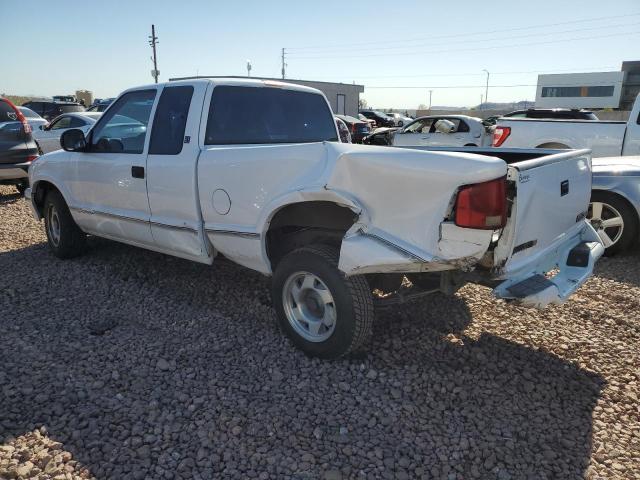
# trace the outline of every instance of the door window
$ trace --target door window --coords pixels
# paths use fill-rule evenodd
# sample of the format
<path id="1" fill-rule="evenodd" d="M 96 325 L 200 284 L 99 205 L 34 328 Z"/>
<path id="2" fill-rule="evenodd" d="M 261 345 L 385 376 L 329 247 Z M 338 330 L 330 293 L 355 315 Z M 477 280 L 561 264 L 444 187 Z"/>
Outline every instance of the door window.
<path id="1" fill-rule="evenodd" d="M 434 119 L 424 119 L 422 120 L 418 120 L 412 123 L 405 128 L 404 133 L 428 133 L 431 125 Z"/>
<path id="2" fill-rule="evenodd" d="M 62 117 L 52 123 L 50 129 L 50 130 L 54 130 L 65 129 L 70 128 L 71 122 L 71 117 Z"/>
<path id="3" fill-rule="evenodd" d="M 115 103 L 101 118 L 93 130 L 90 147 L 92 151 L 102 153 L 116 153 L 139 154 L 143 152 L 146 138 L 148 124 L 156 93 L 156 89 L 129 92 L 120 97 Z"/>
<path id="4" fill-rule="evenodd" d="M 184 136 L 189 108 L 194 90 L 192 86 L 177 86 L 173 87 L 167 87 L 163 90 L 155 113 L 152 133 L 150 141 L 149 154 L 175 155 L 181 152 L 184 141 Z"/>

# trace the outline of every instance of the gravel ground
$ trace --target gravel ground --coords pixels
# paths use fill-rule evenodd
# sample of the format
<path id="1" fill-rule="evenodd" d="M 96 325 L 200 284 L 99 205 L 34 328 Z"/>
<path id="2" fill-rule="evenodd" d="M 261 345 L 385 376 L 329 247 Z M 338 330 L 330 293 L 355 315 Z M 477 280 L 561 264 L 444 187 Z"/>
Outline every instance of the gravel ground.
<path id="1" fill-rule="evenodd" d="M 640 328 L 640 253 L 601 260 L 596 276 L 566 304 L 540 312 L 511 306 L 491 299 L 488 289 L 469 285 L 453 298 L 439 295 L 379 315 L 367 356 L 330 362 L 309 359 L 291 346 L 277 330 L 268 297 L 268 279 L 225 261 L 210 267 L 94 238 L 86 257 L 62 262 L 48 253 L 42 226 L 31 218 L 28 205 L 7 186 L 0 189 L 0 478 L 108 479 L 245 478 L 344 479 L 348 478 L 519 479 L 640 479 L 639 352 Z"/>

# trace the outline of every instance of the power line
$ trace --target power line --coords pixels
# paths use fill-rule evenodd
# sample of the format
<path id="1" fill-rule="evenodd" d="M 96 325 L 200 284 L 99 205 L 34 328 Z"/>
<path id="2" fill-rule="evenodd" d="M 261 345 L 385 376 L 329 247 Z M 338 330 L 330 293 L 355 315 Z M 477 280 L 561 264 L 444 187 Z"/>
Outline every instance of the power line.
<path id="1" fill-rule="evenodd" d="M 604 35 L 598 35 L 586 37 L 579 37 L 557 40 L 548 41 L 513 44 L 505 44 L 497 46 L 476 47 L 457 49 L 434 50 L 407 52 L 401 52 L 358 55 L 342 55 L 320 56 L 294 57 L 298 60 L 315 59 L 320 59 L 361 58 L 370 57 L 393 56 L 419 55 L 471 51 L 482 51 L 496 49 L 500 49 L 521 47 L 539 45 L 543 45 L 584 40 L 590 40 L 640 34 L 640 31 L 633 32 L 622 32 Z"/>
<path id="2" fill-rule="evenodd" d="M 371 86 L 367 85 L 366 89 L 449 89 L 472 88 L 479 88 L 486 89 L 486 84 L 479 84 L 477 85 L 458 85 L 428 86 Z M 539 84 L 514 84 L 498 85 L 490 84 L 490 88 L 503 88 L 526 87 L 537 87 Z M 592 83 L 588 83 L 580 82 L 580 86 L 601 86 L 604 82 Z"/>
<path id="3" fill-rule="evenodd" d="M 438 38 L 457 38 L 463 36 L 485 35 L 486 34 L 507 32 L 549 27 L 606 20 L 631 17 L 636 16 L 640 16 L 640 13 L 631 13 L 630 14 L 602 17 L 593 17 L 585 19 L 547 24 L 542 24 L 519 27 L 504 29 L 500 29 L 488 31 L 477 31 L 464 34 L 438 35 Z M 342 48 L 356 46 L 372 46 L 376 44 L 388 45 L 392 43 L 404 43 L 412 41 L 427 40 L 434 37 L 424 36 L 420 36 L 412 39 L 369 42 L 362 42 L 347 44 L 348 43 L 335 44 L 336 48 Z M 326 49 L 333 46 L 326 44 L 322 45 L 295 47 L 288 47 L 289 51 L 295 50 L 318 49 Z"/>
<path id="4" fill-rule="evenodd" d="M 461 72 L 459 73 L 438 73 L 407 75 L 341 75 L 345 78 L 356 79 L 371 79 L 394 78 L 410 78 L 433 77 L 482 76 L 486 75 L 481 72 Z M 548 70 L 513 71 L 493 72 L 490 74 L 495 75 L 535 74 L 559 73 L 566 72 L 575 72 L 580 70 L 585 71 L 600 71 L 618 68 L 615 66 L 599 66 L 597 67 L 577 67 L 570 69 Z M 313 76 L 317 79 L 326 78 L 337 78 L 334 76 Z"/>
<path id="5" fill-rule="evenodd" d="M 542 35 L 539 33 L 529 33 L 531 34 L 518 35 L 506 37 L 489 38 L 440 42 L 435 42 L 422 43 L 414 45 L 409 45 L 407 41 L 404 45 L 377 47 L 375 51 L 384 50 L 396 50 L 400 49 L 405 52 L 409 48 L 415 48 L 423 46 L 434 46 L 458 44 L 467 44 L 471 43 L 476 44 L 483 42 L 501 41 L 522 38 L 528 38 Z M 640 25 L 640 23 L 633 23 L 629 24 L 621 24 L 601 26 L 583 28 L 551 32 L 549 34 L 557 35 L 569 33 L 599 30 L 606 27 L 607 28 L 632 27 Z M 344 51 L 344 49 L 332 49 L 327 51 L 315 52 L 310 53 L 329 54 L 336 51 L 339 53 Z M 294 52 L 289 55 L 293 58 L 306 58 L 304 52 L 299 57 Z M 360 50 L 370 51 L 372 49 L 365 47 L 351 49 L 350 47 L 349 51 Z M 314 57 L 308 56 L 308 58 L 318 58 Z"/>

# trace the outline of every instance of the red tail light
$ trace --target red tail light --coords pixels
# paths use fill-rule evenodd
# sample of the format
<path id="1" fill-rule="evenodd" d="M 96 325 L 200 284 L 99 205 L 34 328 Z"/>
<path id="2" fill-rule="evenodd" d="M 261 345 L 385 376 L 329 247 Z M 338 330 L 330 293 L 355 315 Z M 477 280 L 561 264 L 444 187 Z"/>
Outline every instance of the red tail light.
<path id="1" fill-rule="evenodd" d="M 356 125 L 357 124 L 353 123 L 351 125 L 351 133 L 354 134 L 356 133 Z"/>
<path id="2" fill-rule="evenodd" d="M 20 110 L 9 100 L 5 98 L 6 99 L 1 99 L 4 101 L 13 109 L 16 115 L 16 119 L 20 122 L 22 123 L 23 129 L 25 134 L 30 134 L 32 131 L 31 125 L 29 124 L 24 116 Z"/>
<path id="3" fill-rule="evenodd" d="M 27 162 L 31 162 L 37 159 L 38 157 L 38 155 L 32 155 L 27 157 Z"/>
<path id="4" fill-rule="evenodd" d="M 492 147 L 500 147 L 506 140 L 509 136 L 511 132 L 511 128 L 509 127 L 497 126 L 494 131 L 493 136 Z"/>
<path id="5" fill-rule="evenodd" d="M 498 229 L 505 227 L 507 217 L 506 176 L 498 179 L 486 182 L 465 186 L 460 189 L 457 196 L 455 211 L 455 224 L 460 227 L 489 230 Z"/>

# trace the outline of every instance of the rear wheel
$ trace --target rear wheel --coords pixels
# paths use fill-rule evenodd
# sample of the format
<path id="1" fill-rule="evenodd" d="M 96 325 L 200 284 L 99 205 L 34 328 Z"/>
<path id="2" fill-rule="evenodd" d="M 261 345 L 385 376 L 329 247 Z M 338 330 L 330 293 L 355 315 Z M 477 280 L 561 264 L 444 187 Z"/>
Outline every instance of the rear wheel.
<path id="1" fill-rule="evenodd" d="M 272 287 L 272 296 L 280 327 L 296 346 L 309 355 L 324 358 L 337 358 L 358 350 L 369 337 L 374 316 L 373 301 L 371 291 L 365 277 L 359 275 L 348 277 L 338 270 L 338 249 L 325 245 L 313 245 L 295 250 L 284 256 L 275 269 Z"/>
<path id="2" fill-rule="evenodd" d="M 63 259 L 72 258 L 81 255 L 84 251 L 86 244 L 86 234 L 82 232 L 73 219 L 62 195 L 56 190 L 52 190 L 47 194 L 43 209 L 46 233 L 49 246 L 52 252 L 58 257 Z"/>
<path id="3" fill-rule="evenodd" d="M 638 220 L 636 215 L 631 206 L 623 199 L 617 195 L 605 192 L 593 192 L 588 212 L 588 218 L 596 231 L 605 248 L 605 254 L 611 255 L 629 248 L 633 242 L 637 240 L 638 234 Z"/>

